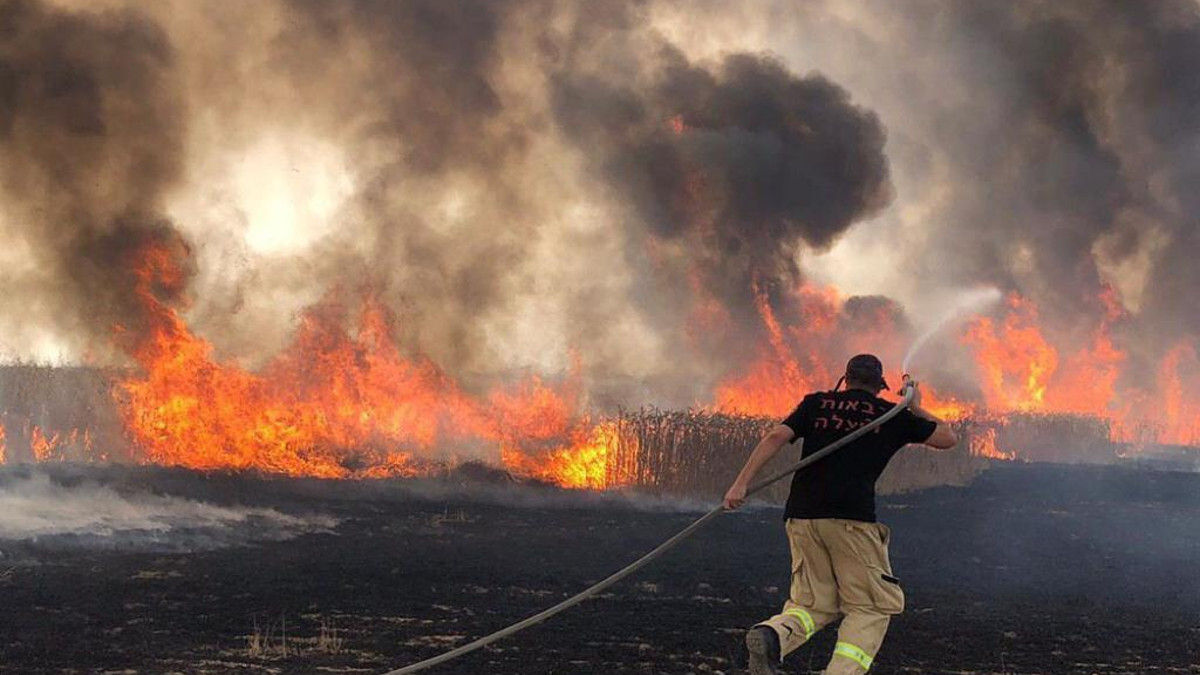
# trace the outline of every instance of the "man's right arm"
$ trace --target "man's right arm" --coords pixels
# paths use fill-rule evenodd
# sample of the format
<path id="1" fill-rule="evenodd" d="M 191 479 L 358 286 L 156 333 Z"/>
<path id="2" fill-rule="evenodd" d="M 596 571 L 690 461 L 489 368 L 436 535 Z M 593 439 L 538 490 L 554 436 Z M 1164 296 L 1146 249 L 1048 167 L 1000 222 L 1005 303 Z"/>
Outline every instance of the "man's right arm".
<path id="1" fill-rule="evenodd" d="M 762 467 L 774 457 L 782 447 L 796 438 L 796 433 L 788 425 L 778 424 L 762 438 L 751 453 L 743 468 L 727 492 L 723 501 L 724 507 L 728 510 L 736 509 L 744 503 L 750 485 Z"/>

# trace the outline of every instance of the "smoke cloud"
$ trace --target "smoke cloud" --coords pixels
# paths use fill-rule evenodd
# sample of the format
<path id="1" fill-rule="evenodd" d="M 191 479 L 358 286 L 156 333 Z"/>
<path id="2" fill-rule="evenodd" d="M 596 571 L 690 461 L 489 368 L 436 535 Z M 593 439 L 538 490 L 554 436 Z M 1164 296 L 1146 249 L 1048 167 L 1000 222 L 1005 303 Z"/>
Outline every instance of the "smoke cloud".
<path id="1" fill-rule="evenodd" d="M 1198 167 L 1193 148 L 1199 129 L 1193 113 L 1200 93 L 1192 64 L 1200 51 L 1200 11 L 1193 2 L 1167 2 L 1135 7 L 1122 3 L 932 3 L 927 10 L 946 21 L 941 36 L 975 44 L 966 66 L 981 82 L 998 81 L 998 86 L 984 87 L 982 104 L 993 108 L 981 129 L 953 137 L 993 139 L 983 147 L 950 146 L 960 170 L 979 181 L 963 180 L 968 196 L 952 206 L 946 218 L 955 225 L 939 230 L 936 254 L 957 261 L 949 271 L 949 282 L 987 281 L 1028 291 L 1064 329 L 1104 314 L 1086 303 L 1102 282 L 1117 285 L 1128 308 L 1140 313 L 1130 332 L 1165 344 L 1195 333 L 1198 326 L 1182 304 L 1183 289 L 1196 287 L 1193 266 L 1182 261 L 1199 253 L 1192 216 L 1195 197 L 1187 186 Z M 923 13 L 913 12 L 914 29 L 938 30 L 935 22 L 921 26 Z"/>
<path id="2" fill-rule="evenodd" d="M 284 345 L 298 310 L 329 292 L 352 294 L 370 285 L 401 315 L 400 339 L 460 377 L 495 377 L 516 368 L 560 373 L 576 354 L 585 372 L 678 379 L 684 367 L 666 365 L 661 356 L 686 340 L 721 362 L 705 369 L 710 382 L 748 356 L 760 330 L 752 299 L 760 287 L 775 303 L 802 279 L 795 260 L 800 246 L 826 248 L 855 222 L 879 212 L 891 197 L 883 126 L 835 83 L 818 75 L 797 76 L 781 60 L 753 51 L 695 63 L 655 32 L 641 3 L 608 3 L 603 7 L 550 2 L 278 2 L 238 8 L 231 28 L 230 9 L 179 3 L 96 12 L 26 0 L 8 0 L 5 51 L 7 174 L 39 181 L 39 187 L 8 181 L 5 212 L 10 230 L 30 234 L 40 273 L 16 295 L 46 308 L 37 325 L 79 352 L 110 336 L 114 325 L 138 330 L 128 252 L 163 239 L 187 266 L 189 285 L 157 289 L 161 298 L 188 310 L 191 323 L 227 356 L 255 363 Z M 724 307 L 733 320 L 697 326 L 697 307 Z M 9 350 L 28 353 L 38 338 L 14 336 Z M 60 174 L 55 163 L 68 153 L 85 158 Z M 54 76 L 66 81 L 53 96 L 43 84 Z M 11 214 L 37 214 L 36 228 Z"/>
<path id="3" fill-rule="evenodd" d="M 628 256 L 630 263 L 644 258 L 647 242 L 655 248 L 655 270 L 644 270 L 658 302 L 656 315 L 661 315 L 665 288 L 676 286 L 666 299 L 678 310 L 713 297 L 734 315 L 717 344 L 723 354 L 754 344 L 754 290 L 761 286 L 779 308 L 787 306 L 779 300 L 802 281 L 796 255 L 801 245 L 825 249 L 856 221 L 878 212 L 890 199 L 888 167 L 883 151 L 885 133 L 876 116 L 853 105 L 844 89 L 820 76 L 798 78 L 771 56 L 735 53 L 712 65 L 694 64 L 669 45 L 659 45 L 655 59 L 638 59 L 636 73 L 616 69 L 569 71 L 555 78 L 552 98 L 556 116 L 569 138 L 590 151 L 601 176 L 632 204 L 634 220 L 646 229 Z"/>
<path id="4" fill-rule="evenodd" d="M 164 243 L 185 268 L 183 281 L 154 288 L 227 358 L 259 364 L 288 341 L 299 309 L 332 292 L 351 297 L 369 285 L 397 312 L 399 339 L 470 385 L 521 371 L 560 373 L 576 358 L 593 379 L 638 383 L 628 403 L 687 404 L 748 361 L 763 341 L 759 294 L 785 325 L 804 321 L 791 294 L 808 278 L 829 279 L 858 296 L 844 310 L 848 316 L 886 316 L 893 327 L 934 313 L 933 291 L 987 284 L 1035 298 L 1052 328 L 1081 341 L 1104 313 L 1094 300 L 1102 283 L 1116 286 L 1127 315 L 1118 327 L 1144 371 L 1170 346 L 1200 331 L 1189 305 L 1200 238 L 1193 224 L 1199 19 L 1195 3 L 1045 2 L 792 3 L 556 2 L 551 0 L 275 1 L 231 6 L 183 2 L 1 0 L 0 5 L 0 227 L 13 246 L 2 256 L 7 293 L 0 309 L 6 351 L 15 356 L 98 357 L 118 326 L 139 330 L 129 252 Z"/>
<path id="5" fill-rule="evenodd" d="M 1171 344 L 1195 338 L 1197 326 L 1185 299 L 1198 280 L 1188 260 L 1197 254 L 1190 184 L 1197 170 L 1196 77 L 1192 64 L 1200 47 L 1200 8 L 1186 0 L 1132 6 L 1121 2 L 957 2 L 930 0 L 901 6 L 884 2 L 772 4 L 772 10 L 730 10 L 715 2 L 683 12 L 669 4 L 664 11 L 678 36 L 701 24 L 724 24 L 717 37 L 688 43 L 693 57 L 750 46 L 777 50 L 787 62 L 820 69 L 876 112 L 889 134 L 888 154 L 897 186 L 894 207 L 837 242 L 827 258 L 809 257 L 811 272 L 856 292 L 887 292 L 920 317 L 936 316 L 938 290 L 985 283 L 1035 299 L 1044 321 L 1068 343 L 1078 345 L 1106 314 L 1097 299 L 1103 283 L 1114 287 L 1127 314 L 1117 329 L 1133 360 L 1129 373 L 1148 372 Z"/>
<path id="6" fill-rule="evenodd" d="M 135 298 L 134 252 L 151 242 L 184 247 L 163 212 L 164 198 L 182 174 L 186 113 L 183 93 L 174 78 L 175 52 L 166 33 L 134 9 L 85 16 L 59 11 L 32 0 L 5 0 L 0 5 L 0 187 L 3 203 L 2 225 L 10 245 L 4 267 L 6 329 L 20 333 L 52 325 L 55 337 L 78 352 L 104 348 L 116 325 L 134 332 L 142 328 Z M 157 288 L 169 297 L 182 291 L 182 285 Z"/>

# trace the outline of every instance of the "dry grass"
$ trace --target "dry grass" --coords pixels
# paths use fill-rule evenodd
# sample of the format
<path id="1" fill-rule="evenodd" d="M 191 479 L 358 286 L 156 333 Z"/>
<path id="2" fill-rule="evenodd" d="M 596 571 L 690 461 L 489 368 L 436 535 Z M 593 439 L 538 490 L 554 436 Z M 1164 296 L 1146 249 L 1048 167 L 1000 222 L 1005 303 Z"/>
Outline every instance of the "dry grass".
<path id="1" fill-rule="evenodd" d="M 676 411 L 646 408 L 636 411 L 622 411 L 616 419 L 617 429 L 616 440 L 609 449 L 608 484 L 629 486 L 652 493 L 715 499 L 723 494 L 754 446 L 768 430 L 779 421 L 775 419 L 692 410 Z M 964 484 L 987 467 L 988 461 L 969 455 L 970 428 L 963 424 L 958 427 L 964 439 L 955 450 L 944 452 L 910 449 L 898 455 L 889 466 L 880 482 L 880 492 L 885 494 L 903 492 L 937 485 Z M 798 446 L 788 446 L 763 470 L 762 477 L 780 471 L 799 460 Z M 786 499 L 790 483 L 783 479 L 760 495 L 768 501 L 779 502 Z"/>
<path id="2" fill-rule="evenodd" d="M 252 632 L 246 636 L 246 645 L 244 653 L 248 658 L 263 660 L 279 659 L 306 654 L 336 655 L 345 652 L 345 639 L 332 619 L 324 616 L 315 617 L 310 615 L 303 617 L 307 622 L 316 619 L 319 623 L 316 636 L 304 637 L 296 634 L 293 625 L 293 634 L 289 635 L 286 617 L 281 615 L 279 620 L 270 622 L 264 625 L 254 618 Z"/>
<path id="3" fill-rule="evenodd" d="M 430 517 L 430 525 L 435 528 L 450 524 L 461 524 L 470 522 L 471 520 L 463 509 L 458 509 L 452 513 L 447 507 L 442 514 L 435 514 Z"/>
<path id="4" fill-rule="evenodd" d="M 320 632 L 314 647 L 317 652 L 324 654 L 338 654 L 342 652 L 345 640 L 338 636 L 338 632 L 336 627 L 332 621 L 323 617 L 321 620 Z"/>
<path id="5" fill-rule="evenodd" d="M 270 622 L 265 627 L 260 625 L 256 616 L 253 621 L 253 631 L 247 636 L 246 657 L 258 659 L 283 658 L 299 653 L 297 649 L 288 642 L 286 616 L 281 616 L 279 622 Z"/>
<path id="6" fill-rule="evenodd" d="M 650 492 L 711 497 L 722 493 L 753 446 L 773 424 L 774 420 L 696 410 L 663 410 L 655 408 L 644 408 L 636 411 L 621 411 L 616 419 L 617 435 L 608 459 L 608 483 L 612 485 L 630 485 Z"/>
<path id="7" fill-rule="evenodd" d="M 991 427 L 996 429 L 996 444 L 1002 450 L 1019 449 L 1021 458 L 1040 461 L 1068 462 L 1087 461 L 1096 462 L 1115 461 L 1119 447 L 1111 441 L 1111 425 L 1107 420 L 1086 415 L 1043 413 L 1025 413 L 1017 412 L 996 419 L 984 418 L 973 424 L 978 427 Z"/>
<path id="8" fill-rule="evenodd" d="M 0 366 L 0 423 L 4 428 L 4 442 L 8 463 L 31 461 L 93 461 L 124 458 L 126 444 L 122 425 L 114 398 L 120 395 L 114 388 L 116 372 L 90 367 L 56 366 L 17 363 Z"/>

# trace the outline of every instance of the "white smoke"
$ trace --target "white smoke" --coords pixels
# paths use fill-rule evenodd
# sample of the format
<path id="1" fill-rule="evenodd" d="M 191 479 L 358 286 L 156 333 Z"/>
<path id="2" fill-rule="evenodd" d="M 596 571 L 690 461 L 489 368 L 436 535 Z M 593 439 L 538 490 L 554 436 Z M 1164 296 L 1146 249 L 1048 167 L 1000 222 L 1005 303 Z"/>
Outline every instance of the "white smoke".
<path id="1" fill-rule="evenodd" d="M 45 472 L 5 476 L 0 482 L 0 541 L 70 540 L 87 545 L 132 547 L 209 548 L 261 540 L 287 539 L 307 532 L 327 530 L 337 524 L 337 520 L 324 516 L 294 516 L 274 509 L 219 505 L 185 498 L 140 492 L 126 494 L 108 486 L 89 481 L 71 485 L 60 484 Z"/>

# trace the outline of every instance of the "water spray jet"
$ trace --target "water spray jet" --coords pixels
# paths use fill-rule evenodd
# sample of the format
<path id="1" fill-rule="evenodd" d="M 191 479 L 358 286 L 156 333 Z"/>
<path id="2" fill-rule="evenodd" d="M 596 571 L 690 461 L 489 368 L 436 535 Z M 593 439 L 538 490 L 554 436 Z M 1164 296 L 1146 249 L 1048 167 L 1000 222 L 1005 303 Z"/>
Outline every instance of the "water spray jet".
<path id="1" fill-rule="evenodd" d="M 951 302 L 945 311 L 932 326 L 915 339 L 903 359 L 901 369 L 902 373 L 909 373 L 911 362 L 914 357 L 932 336 L 969 315 L 974 314 L 1001 300 L 1003 296 L 1000 290 L 994 287 L 987 287 L 965 291 Z"/>

